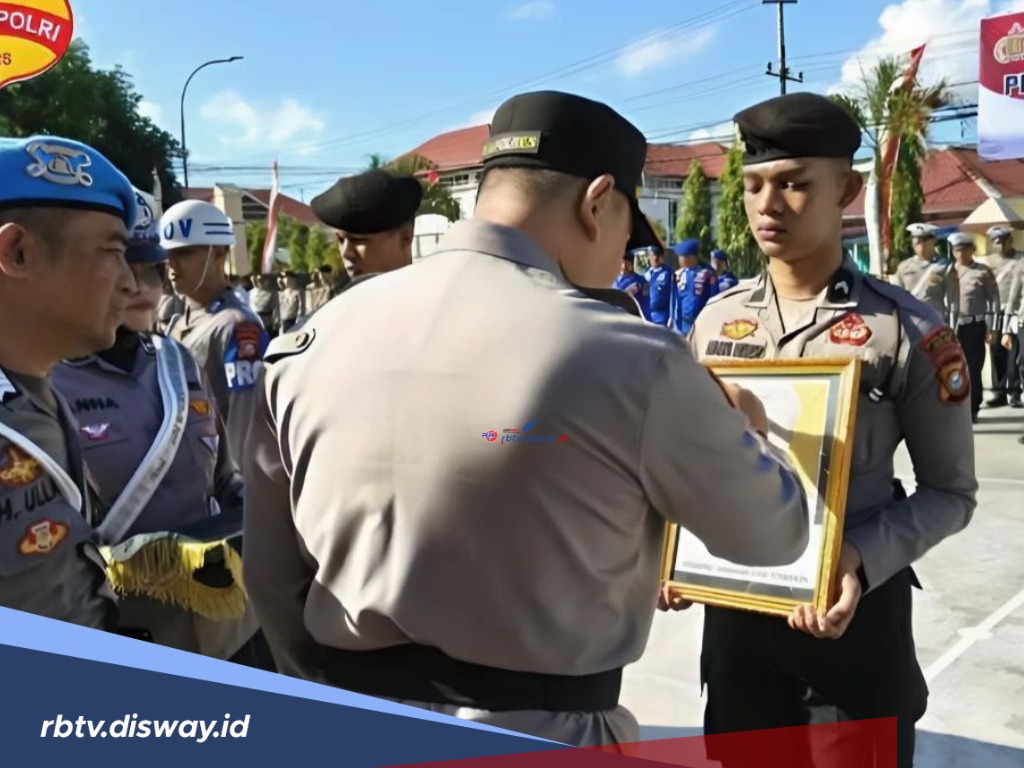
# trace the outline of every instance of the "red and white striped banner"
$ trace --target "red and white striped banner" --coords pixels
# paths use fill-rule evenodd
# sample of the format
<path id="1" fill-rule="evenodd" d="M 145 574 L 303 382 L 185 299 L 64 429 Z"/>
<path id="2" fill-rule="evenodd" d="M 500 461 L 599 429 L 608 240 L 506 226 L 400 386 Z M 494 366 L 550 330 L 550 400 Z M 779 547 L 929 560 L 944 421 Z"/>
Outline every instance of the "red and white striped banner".
<path id="1" fill-rule="evenodd" d="M 272 167 L 272 187 L 269 202 L 267 229 L 267 234 L 262 255 L 261 266 L 261 271 L 265 274 L 273 272 L 274 256 L 276 251 L 278 219 L 280 207 L 280 188 L 278 162 L 275 160 Z"/>

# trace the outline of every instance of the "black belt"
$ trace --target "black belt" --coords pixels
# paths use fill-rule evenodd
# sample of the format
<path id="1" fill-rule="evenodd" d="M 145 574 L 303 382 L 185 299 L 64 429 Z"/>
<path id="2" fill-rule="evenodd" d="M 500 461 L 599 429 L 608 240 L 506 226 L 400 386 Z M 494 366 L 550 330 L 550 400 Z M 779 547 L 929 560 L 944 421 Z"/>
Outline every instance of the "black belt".
<path id="1" fill-rule="evenodd" d="M 504 670 L 456 660 L 435 648 L 418 645 L 404 645 L 391 648 L 369 651 L 346 651 L 322 647 L 321 668 L 328 683 L 336 687 L 366 695 L 426 703 L 455 705 L 491 711 L 538 710 L 557 712 L 594 712 L 614 709 L 618 704 L 622 673 L 621 668 L 584 676 L 565 676 Z"/>

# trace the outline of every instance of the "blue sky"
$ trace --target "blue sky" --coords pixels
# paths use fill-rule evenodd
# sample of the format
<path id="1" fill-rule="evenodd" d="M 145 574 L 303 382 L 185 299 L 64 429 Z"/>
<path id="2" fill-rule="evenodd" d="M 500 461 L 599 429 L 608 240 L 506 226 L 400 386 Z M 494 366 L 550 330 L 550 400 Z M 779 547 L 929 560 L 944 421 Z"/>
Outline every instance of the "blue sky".
<path id="1" fill-rule="evenodd" d="M 72 0 L 77 30 L 100 67 L 120 64 L 133 76 L 147 111 L 159 125 L 178 137 L 180 91 L 191 69 L 209 59 L 241 55 L 245 60 L 206 68 L 189 86 L 186 108 L 191 184 L 196 187 L 217 181 L 269 187 L 269 163 L 278 158 L 286 192 L 307 200 L 344 174 L 364 167 L 371 152 L 395 156 L 444 131 L 483 122 L 498 104 L 513 93 L 544 88 L 567 90 L 608 102 L 637 124 L 651 141 L 682 142 L 730 133 L 727 121 L 738 109 L 778 93 L 778 81 L 763 75 L 766 63 L 777 58 L 776 11 L 757 0 L 296 0 L 290 3 L 231 0 Z M 790 88 L 822 91 L 855 81 L 859 71 L 881 53 L 902 52 L 929 41 L 923 79 L 945 76 L 955 84 L 977 80 L 977 25 L 982 16 L 1024 8 L 1024 0 L 802 0 L 786 7 L 787 50 L 792 69 L 805 72 L 805 83 Z M 973 124 L 950 123 L 935 132 L 938 141 L 973 140 Z M 968 84 L 958 90 L 965 102 L 973 103 L 977 89 Z"/>

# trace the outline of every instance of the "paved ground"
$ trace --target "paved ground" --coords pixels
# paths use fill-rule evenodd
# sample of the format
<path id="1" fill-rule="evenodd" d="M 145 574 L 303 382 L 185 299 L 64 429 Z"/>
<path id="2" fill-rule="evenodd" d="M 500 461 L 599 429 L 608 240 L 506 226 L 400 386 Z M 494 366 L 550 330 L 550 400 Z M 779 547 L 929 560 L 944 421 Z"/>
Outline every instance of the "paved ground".
<path id="1" fill-rule="evenodd" d="M 936 548 L 918 564 L 917 571 L 925 589 L 916 593 L 915 632 L 921 661 L 931 688 L 929 711 L 919 725 L 918 768 L 1021 768 L 1024 764 L 1024 446 L 1016 442 L 1024 432 L 1024 410 L 982 410 L 982 421 L 975 427 L 976 463 L 981 489 L 976 517 L 966 531 Z M 684 613 L 657 615 L 646 656 L 626 671 L 623 700 L 643 724 L 645 739 L 698 735 L 702 711 L 697 664 L 700 642 L 701 609 L 696 607 Z M 898 457 L 897 471 L 911 491 L 914 476 L 907 456 Z"/>

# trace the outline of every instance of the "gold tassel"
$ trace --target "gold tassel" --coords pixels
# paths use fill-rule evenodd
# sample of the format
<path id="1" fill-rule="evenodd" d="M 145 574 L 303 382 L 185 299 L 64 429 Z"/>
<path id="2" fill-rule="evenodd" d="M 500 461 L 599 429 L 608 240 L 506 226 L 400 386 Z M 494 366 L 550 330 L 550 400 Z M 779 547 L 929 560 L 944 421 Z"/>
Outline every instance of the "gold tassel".
<path id="1" fill-rule="evenodd" d="M 247 598 L 242 582 L 242 564 L 240 555 L 224 540 L 209 542 L 198 541 L 171 534 L 135 537 L 137 546 L 105 547 L 101 550 L 106 561 L 108 578 L 115 591 L 121 595 L 134 594 L 170 604 L 212 620 L 237 620 L 245 614 Z M 194 579 L 194 573 L 206 565 L 208 556 L 215 553 L 221 556 L 215 559 L 232 575 L 232 585 L 222 588 L 205 585 Z"/>

